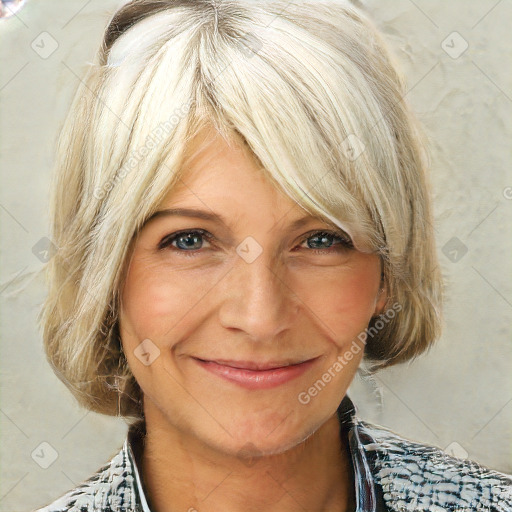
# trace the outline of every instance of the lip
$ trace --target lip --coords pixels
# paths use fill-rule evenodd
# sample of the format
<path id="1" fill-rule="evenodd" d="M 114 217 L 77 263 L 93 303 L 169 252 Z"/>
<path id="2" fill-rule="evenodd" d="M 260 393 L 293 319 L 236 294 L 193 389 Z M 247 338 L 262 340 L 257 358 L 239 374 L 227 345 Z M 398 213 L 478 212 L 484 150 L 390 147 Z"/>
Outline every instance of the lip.
<path id="1" fill-rule="evenodd" d="M 206 370 L 224 379 L 235 383 L 247 389 L 268 389 L 281 385 L 298 377 L 308 370 L 314 364 L 318 357 L 297 363 L 293 363 L 288 361 L 282 362 L 267 362 L 214 360 L 204 360 L 193 357 L 194 361 L 200 366 Z"/>

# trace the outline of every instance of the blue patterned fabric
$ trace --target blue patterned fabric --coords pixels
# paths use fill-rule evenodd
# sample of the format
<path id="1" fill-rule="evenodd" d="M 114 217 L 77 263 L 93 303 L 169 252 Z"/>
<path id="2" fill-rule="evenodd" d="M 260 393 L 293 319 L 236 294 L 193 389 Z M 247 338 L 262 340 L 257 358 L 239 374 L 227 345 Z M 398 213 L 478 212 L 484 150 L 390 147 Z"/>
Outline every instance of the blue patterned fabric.
<path id="1" fill-rule="evenodd" d="M 383 427 L 361 420 L 353 403 L 346 394 L 337 411 L 340 427 L 348 437 L 354 475 L 357 512 L 512 512 L 512 475 L 492 470 L 469 460 L 452 457 L 436 447 L 410 441 Z M 139 471 L 144 421 L 130 426 L 122 449 L 92 476 L 51 504 L 34 512 L 129 512 L 152 512 L 147 503 Z"/>

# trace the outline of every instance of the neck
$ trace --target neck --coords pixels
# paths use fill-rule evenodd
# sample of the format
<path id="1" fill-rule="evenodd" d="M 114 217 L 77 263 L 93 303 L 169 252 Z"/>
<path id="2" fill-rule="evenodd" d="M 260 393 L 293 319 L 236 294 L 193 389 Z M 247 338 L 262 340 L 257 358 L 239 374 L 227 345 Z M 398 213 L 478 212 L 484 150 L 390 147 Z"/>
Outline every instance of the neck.
<path id="1" fill-rule="evenodd" d="M 338 416 L 334 415 L 306 440 L 284 453 L 247 460 L 220 452 L 204 444 L 196 438 L 163 421 L 160 412 L 155 407 L 149 407 L 145 410 L 147 431 L 140 465 L 147 500 L 153 512 L 168 512 L 185 511 L 211 512 L 221 510 L 225 512 L 279 511 L 284 512 L 311 510 L 325 512 L 343 512 L 355 509 L 354 480 L 348 443 L 345 432 L 341 436 Z"/>

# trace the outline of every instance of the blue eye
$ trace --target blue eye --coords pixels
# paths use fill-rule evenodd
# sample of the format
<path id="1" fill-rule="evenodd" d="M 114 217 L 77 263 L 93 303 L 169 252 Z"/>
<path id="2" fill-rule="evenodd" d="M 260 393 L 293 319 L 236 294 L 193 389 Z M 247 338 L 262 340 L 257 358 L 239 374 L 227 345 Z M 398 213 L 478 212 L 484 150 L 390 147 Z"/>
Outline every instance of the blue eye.
<path id="1" fill-rule="evenodd" d="M 159 244 L 157 249 L 162 250 L 167 248 L 181 253 L 187 256 L 192 256 L 198 253 L 204 246 L 205 241 L 209 244 L 213 238 L 211 234 L 204 230 L 200 229 L 186 230 L 170 234 L 163 238 Z M 324 254 L 336 251 L 341 251 L 353 248 L 352 242 L 348 236 L 342 233 L 326 231 L 318 231 L 310 234 L 302 240 L 301 245 L 307 242 L 307 247 L 301 247 L 310 250 L 315 253 Z"/>
<path id="2" fill-rule="evenodd" d="M 331 252 L 331 249 L 338 250 L 344 250 L 353 248 L 353 244 L 349 237 L 340 233 L 327 231 L 318 231 L 303 239 L 302 244 L 307 242 L 307 248 L 319 253 Z"/>
<path id="3" fill-rule="evenodd" d="M 204 238 L 209 240 L 213 237 L 204 230 L 191 230 L 187 231 L 183 231 L 171 234 L 163 238 L 159 244 L 157 249 L 164 249 L 170 246 L 173 249 L 185 253 L 192 253 L 203 248 Z M 177 245 L 173 245 L 175 241 Z"/>

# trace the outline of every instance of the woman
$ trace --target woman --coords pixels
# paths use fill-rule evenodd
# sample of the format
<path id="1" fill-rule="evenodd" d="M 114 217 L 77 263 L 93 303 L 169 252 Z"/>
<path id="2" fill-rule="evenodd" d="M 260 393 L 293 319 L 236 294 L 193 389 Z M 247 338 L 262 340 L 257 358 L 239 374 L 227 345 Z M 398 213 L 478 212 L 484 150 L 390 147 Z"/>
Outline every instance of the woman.
<path id="1" fill-rule="evenodd" d="M 346 391 L 362 361 L 368 362 L 372 372 L 416 357 L 430 347 L 440 334 L 442 285 L 436 257 L 424 151 L 419 128 L 404 99 L 404 83 L 382 39 L 370 21 L 354 6 L 337 2 L 250 2 L 239 0 L 137 0 L 122 6 L 108 25 L 97 59 L 77 94 L 62 132 L 52 205 L 53 240 L 58 249 L 48 266 L 50 291 L 41 314 L 45 347 L 52 367 L 82 405 L 97 412 L 129 418 L 129 432 L 121 451 L 92 477 L 40 511 L 285 511 L 503 511 L 512 509 L 512 476 L 451 457 L 438 448 L 410 441 L 360 419 Z"/>

